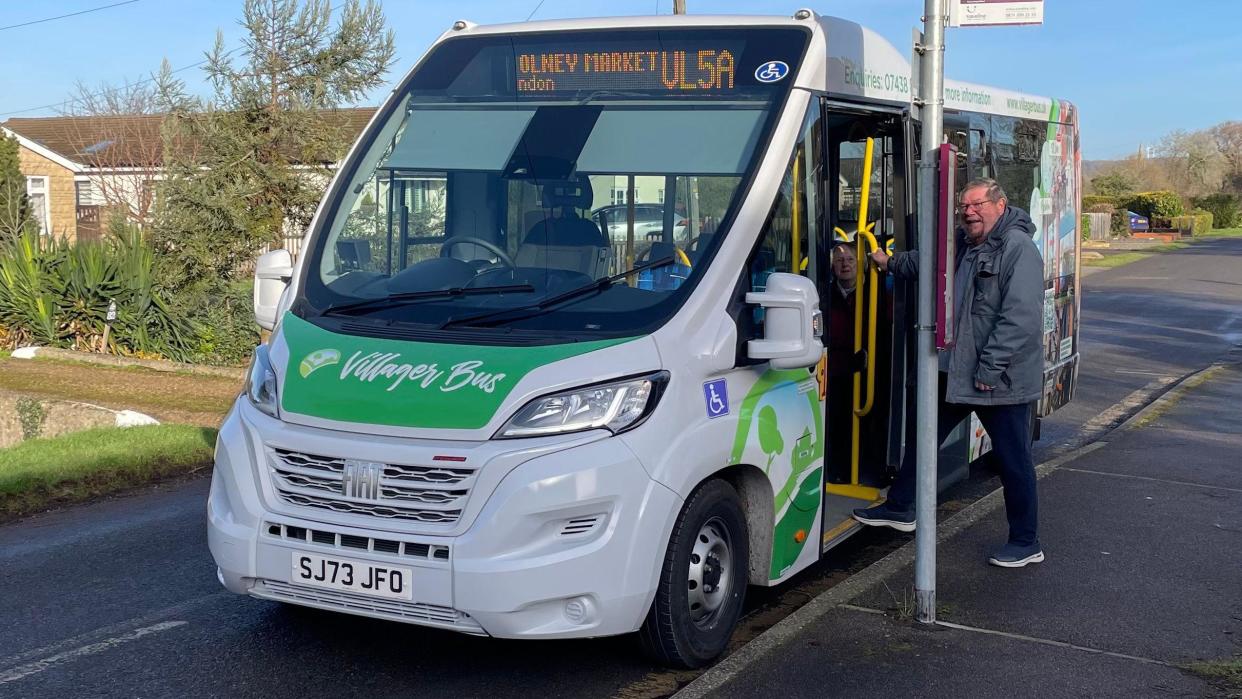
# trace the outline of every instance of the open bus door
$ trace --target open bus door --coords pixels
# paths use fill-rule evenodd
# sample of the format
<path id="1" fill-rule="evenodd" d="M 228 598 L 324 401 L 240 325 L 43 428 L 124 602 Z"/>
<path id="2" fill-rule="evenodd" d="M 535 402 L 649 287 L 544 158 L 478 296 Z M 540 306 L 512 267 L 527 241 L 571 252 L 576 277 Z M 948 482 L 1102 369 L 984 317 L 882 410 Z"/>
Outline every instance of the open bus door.
<path id="1" fill-rule="evenodd" d="M 892 285 L 891 278 L 879 273 L 867 258 L 873 250 L 908 249 L 914 229 L 911 123 L 908 114 L 893 110 L 878 110 L 824 102 L 828 172 L 825 183 L 826 235 L 831 235 L 828 264 L 822 266 L 817 283 L 821 291 L 821 306 L 828 318 L 825 342 L 828 349 L 828 394 L 825 414 L 828 445 L 826 460 L 822 551 L 832 547 L 857 528 L 850 511 L 877 503 L 900 462 L 906 418 L 907 333 L 903 331 L 907 308 L 914 311 L 913 289 Z"/>

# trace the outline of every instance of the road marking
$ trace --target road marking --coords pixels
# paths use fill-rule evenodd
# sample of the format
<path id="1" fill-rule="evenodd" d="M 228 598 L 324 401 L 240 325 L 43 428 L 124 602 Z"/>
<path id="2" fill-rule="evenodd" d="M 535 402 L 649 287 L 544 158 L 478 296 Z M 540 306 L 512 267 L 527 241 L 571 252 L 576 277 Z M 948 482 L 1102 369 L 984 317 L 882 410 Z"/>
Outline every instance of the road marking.
<path id="1" fill-rule="evenodd" d="M 23 665 L 39 657 L 56 654 L 65 649 L 86 645 L 101 637 L 120 636 L 141 627 L 152 625 L 170 617 L 179 616 L 208 601 L 221 597 L 233 596 L 225 590 L 219 590 L 142 616 L 133 618 L 102 627 L 38 648 L 23 652 L 0 659 L 0 672 L 18 665 Z"/>
<path id="2" fill-rule="evenodd" d="M 1213 490 L 1217 490 L 1235 493 L 1242 493 L 1242 489 L 1229 487 L 1174 480 L 1121 473 L 1112 473 L 1093 470 L 1068 467 L 1060 469 L 1069 472 L 1134 479 L 1190 487 Z"/>
<path id="3" fill-rule="evenodd" d="M 1167 376 L 1162 372 L 1150 371 L 1136 370 L 1116 369 L 1113 373 L 1135 375 L 1158 376 Z"/>
<path id="4" fill-rule="evenodd" d="M 1173 667 L 1170 663 L 1163 661 L 1073 644 L 1065 642 L 984 628 L 965 625 L 941 620 L 935 620 L 933 625 L 964 631 L 997 636 L 1069 649 L 1168 667 Z M 887 616 L 885 612 L 876 609 L 849 604 L 841 604 L 841 608 L 869 614 Z"/>
<path id="5" fill-rule="evenodd" d="M 50 656 L 0 673 L 0 686 L 44 671 L 55 665 L 106 651 L 125 643 L 150 635 L 187 625 L 188 621 L 176 620 L 161 623 L 137 629 L 128 633 Z"/>
<path id="6" fill-rule="evenodd" d="M 1089 440 L 1096 433 L 1112 427 L 1121 422 L 1126 415 L 1150 402 L 1153 396 L 1177 381 L 1178 377 L 1165 375 L 1151 382 L 1142 388 L 1133 392 L 1121 401 L 1115 404 L 1087 422 L 1082 429 L 1082 435 Z"/>

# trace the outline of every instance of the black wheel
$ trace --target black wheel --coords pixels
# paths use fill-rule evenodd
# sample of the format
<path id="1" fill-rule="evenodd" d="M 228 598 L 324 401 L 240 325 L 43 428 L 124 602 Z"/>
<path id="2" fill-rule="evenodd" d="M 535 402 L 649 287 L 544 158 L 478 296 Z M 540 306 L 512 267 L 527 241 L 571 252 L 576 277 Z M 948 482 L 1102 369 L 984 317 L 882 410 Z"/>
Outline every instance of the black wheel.
<path id="1" fill-rule="evenodd" d="M 656 661 L 666 665 L 690 668 L 702 667 L 724 652 L 742 609 L 747 585 L 749 560 L 747 523 L 737 492 L 723 480 L 711 480 L 699 487 L 686 502 L 673 529 L 665 558 L 655 599 L 639 634 L 644 651 Z"/>

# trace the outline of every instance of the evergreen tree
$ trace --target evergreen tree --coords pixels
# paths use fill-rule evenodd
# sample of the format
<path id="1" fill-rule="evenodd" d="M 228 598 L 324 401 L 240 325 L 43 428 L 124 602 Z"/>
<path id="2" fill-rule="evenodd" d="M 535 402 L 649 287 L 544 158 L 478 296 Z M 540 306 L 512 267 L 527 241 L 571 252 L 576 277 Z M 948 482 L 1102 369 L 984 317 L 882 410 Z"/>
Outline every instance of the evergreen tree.
<path id="1" fill-rule="evenodd" d="M 11 240 L 30 228 L 34 223 L 31 217 L 29 203 L 27 198 L 25 176 L 20 172 L 19 143 L 15 138 L 0 136 L 0 242 Z"/>
<path id="2" fill-rule="evenodd" d="M 354 103 L 379 84 L 393 57 L 393 35 L 374 0 L 346 2 L 334 24 L 329 0 L 246 0 L 242 24 L 247 33 L 240 46 L 227 51 L 220 33 L 205 68 L 215 92 L 212 100 L 191 99 L 165 69 L 158 83 L 169 117 L 164 128 L 166 179 L 162 181 L 154 234 L 162 253 L 166 280 L 176 289 L 216 292 L 265 244 L 279 244 L 284 236 L 300 234 L 309 223 L 330 175 L 329 166 L 341 159 L 351 143 L 346 121 L 332 110 Z"/>

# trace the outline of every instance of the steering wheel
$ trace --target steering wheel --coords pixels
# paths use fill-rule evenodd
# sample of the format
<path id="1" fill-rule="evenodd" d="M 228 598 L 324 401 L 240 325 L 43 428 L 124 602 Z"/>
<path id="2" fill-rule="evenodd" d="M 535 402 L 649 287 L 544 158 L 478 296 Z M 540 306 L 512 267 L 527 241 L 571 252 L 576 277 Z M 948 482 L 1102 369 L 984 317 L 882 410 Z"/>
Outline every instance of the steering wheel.
<path id="1" fill-rule="evenodd" d="M 439 257 L 453 257 L 450 253 L 451 248 L 455 245 L 462 244 L 472 244 L 481 247 L 494 254 L 507 268 L 512 269 L 516 267 L 515 263 L 503 249 L 491 242 L 483 239 L 471 236 L 454 236 L 442 241 Z"/>

